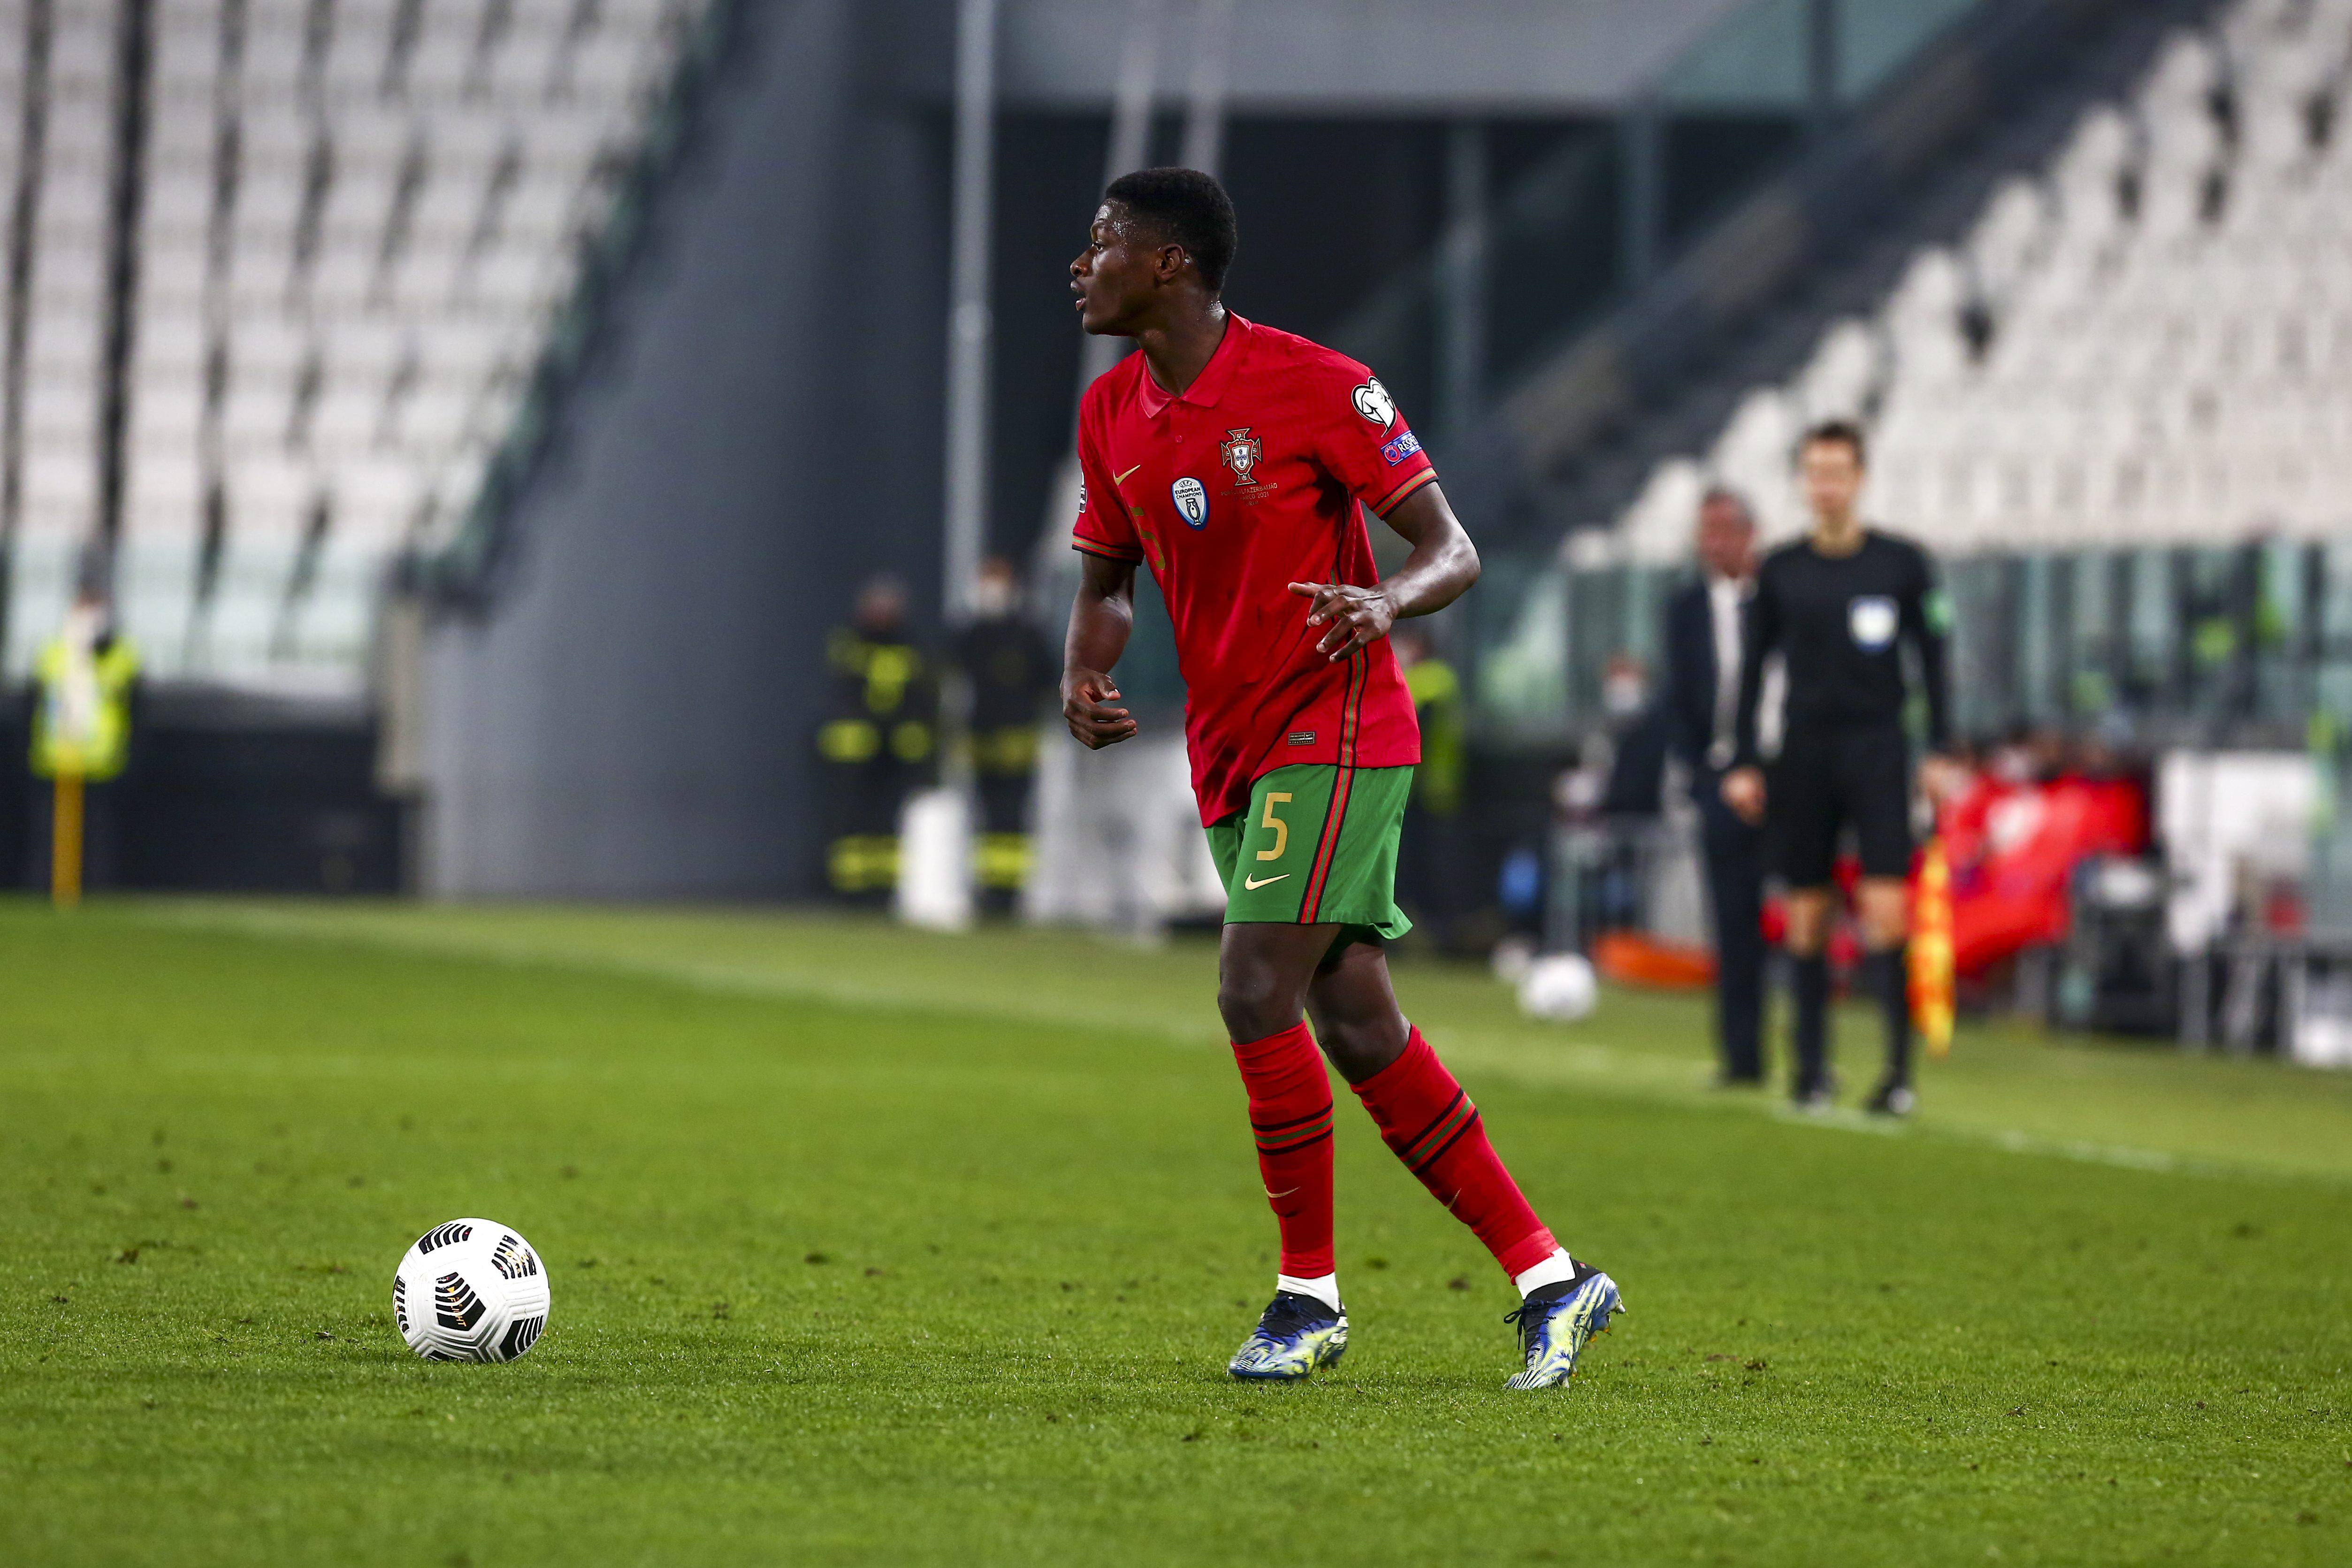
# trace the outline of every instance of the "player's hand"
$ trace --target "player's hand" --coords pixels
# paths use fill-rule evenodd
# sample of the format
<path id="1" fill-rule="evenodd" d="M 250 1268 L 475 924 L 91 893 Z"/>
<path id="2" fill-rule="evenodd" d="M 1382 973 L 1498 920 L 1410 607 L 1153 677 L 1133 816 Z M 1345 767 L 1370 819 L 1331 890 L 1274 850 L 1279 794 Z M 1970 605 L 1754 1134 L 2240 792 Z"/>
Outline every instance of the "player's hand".
<path id="1" fill-rule="evenodd" d="M 1318 644 L 1316 648 L 1335 662 L 1349 657 L 1358 647 L 1373 644 L 1388 634 L 1396 617 L 1395 606 L 1384 589 L 1331 583 L 1320 584 L 1294 582 L 1288 584 L 1289 593 L 1312 600 L 1307 626 L 1331 626 Z"/>
<path id="2" fill-rule="evenodd" d="M 1767 785 L 1761 770 L 1752 765 L 1738 767 L 1726 774 L 1720 785 L 1722 799 L 1741 819 L 1752 825 L 1760 823 L 1764 815 Z"/>
<path id="3" fill-rule="evenodd" d="M 1967 765 L 1953 758 L 1942 755 L 1930 755 L 1922 762 L 1920 769 L 1920 786 L 1931 805 L 1939 809 L 1967 789 L 1970 775 Z"/>
<path id="4" fill-rule="evenodd" d="M 1121 695 L 1106 673 L 1072 668 L 1065 672 L 1062 686 L 1065 717 L 1072 735 L 1090 749 L 1099 749 L 1134 737 L 1139 725 L 1125 708 L 1115 706 Z"/>

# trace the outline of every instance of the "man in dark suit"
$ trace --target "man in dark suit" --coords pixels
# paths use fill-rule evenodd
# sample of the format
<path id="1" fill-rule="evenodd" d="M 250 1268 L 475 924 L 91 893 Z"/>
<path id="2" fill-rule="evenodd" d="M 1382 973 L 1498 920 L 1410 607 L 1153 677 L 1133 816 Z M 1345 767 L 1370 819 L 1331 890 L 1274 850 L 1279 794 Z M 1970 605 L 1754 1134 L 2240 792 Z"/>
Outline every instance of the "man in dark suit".
<path id="1" fill-rule="evenodd" d="M 1755 575 L 1755 524 L 1748 503 L 1735 492 L 1717 487 L 1703 498 L 1696 532 L 1700 578 L 1675 594 L 1666 611 L 1664 710 L 1672 750 L 1686 765 L 1702 825 L 1702 844 L 1717 957 L 1717 1028 L 1723 1085 L 1762 1083 L 1761 1032 L 1766 946 L 1761 931 L 1763 862 L 1762 833 L 1725 805 L 1720 782 L 1733 761 L 1740 658 Z"/>

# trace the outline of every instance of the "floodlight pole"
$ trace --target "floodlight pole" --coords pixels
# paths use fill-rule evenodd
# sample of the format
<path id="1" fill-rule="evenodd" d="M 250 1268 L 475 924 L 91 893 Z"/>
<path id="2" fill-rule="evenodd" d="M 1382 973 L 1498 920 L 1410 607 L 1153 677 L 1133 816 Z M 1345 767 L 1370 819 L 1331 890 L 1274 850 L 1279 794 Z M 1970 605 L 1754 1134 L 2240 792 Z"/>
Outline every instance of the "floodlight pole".
<path id="1" fill-rule="evenodd" d="M 1114 99 L 1104 185 L 1145 165 L 1149 159 L 1157 71 L 1160 0 L 1132 0 Z M 1096 379 L 1111 369 L 1130 345 L 1127 340 L 1083 335 L 1078 388 L 1081 396 Z"/>
<path id="2" fill-rule="evenodd" d="M 990 280 L 995 107 L 995 58 L 999 0 L 959 0 L 956 68 L 951 291 L 946 419 L 946 480 L 942 606 L 947 621 L 956 626 L 967 621 L 987 532 L 990 354 L 992 336 Z"/>
<path id="3" fill-rule="evenodd" d="M 1445 437 L 1457 441 L 1468 435 L 1485 392 L 1487 325 L 1486 283 L 1488 242 L 1486 142 L 1482 126 L 1465 120 L 1449 132 L 1446 184 L 1447 226 L 1440 249 L 1438 310 L 1439 410 Z"/>
<path id="4" fill-rule="evenodd" d="M 1182 164 L 1214 175 L 1219 171 L 1224 137 L 1233 36 L 1238 0 L 1198 0 L 1192 65 L 1183 131 Z"/>

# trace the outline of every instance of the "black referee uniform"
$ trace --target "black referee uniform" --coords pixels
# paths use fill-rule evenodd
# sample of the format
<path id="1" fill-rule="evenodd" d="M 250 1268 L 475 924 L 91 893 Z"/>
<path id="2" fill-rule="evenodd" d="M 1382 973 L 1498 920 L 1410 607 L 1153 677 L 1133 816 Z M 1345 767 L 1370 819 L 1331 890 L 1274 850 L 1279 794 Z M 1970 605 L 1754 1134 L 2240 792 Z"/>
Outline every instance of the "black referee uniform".
<path id="1" fill-rule="evenodd" d="M 1776 652 L 1783 657 L 1787 681 L 1783 743 L 1767 771 L 1767 835 L 1773 865 L 1792 889 L 1827 887 L 1843 831 L 1852 829 L 1865 878 L 1906 878 L 1911 861 L 1911 756 L 1903 720 L 1911 689 L 1901 652 L 1906 642 L 1915 651 L 1930 749 L 1949 749 L 1949 704 L 1946 647 L 1947 616 L 1930 558 L 1916 543 L 1876 530 L 1864 530 L 1859 549 L 1842 556 L 1824 555 L 1808 538 L 1771 552 L 1759 569 L 1742 664 L 1736 732 L 1737 765 L 1759 765 L 1756 720 L 1765 662 Z M 1794 961 L 1798 1097 L 1810 1098 L 1826 1089 L 1827 961 L 1815 953 Z M 1863 978 L 1886 1012 L 1889 1085 L 1908 1083 L 1910 1026 L 1903 948 L 1868 952 Z"/>

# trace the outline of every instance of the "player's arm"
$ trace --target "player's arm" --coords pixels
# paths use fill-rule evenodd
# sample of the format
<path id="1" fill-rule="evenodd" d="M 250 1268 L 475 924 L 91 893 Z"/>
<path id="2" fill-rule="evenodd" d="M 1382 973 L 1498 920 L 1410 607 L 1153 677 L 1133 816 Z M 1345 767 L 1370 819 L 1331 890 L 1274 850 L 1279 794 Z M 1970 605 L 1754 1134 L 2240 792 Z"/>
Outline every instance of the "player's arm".
<path id="1" fill-rule="evenodd" d="M 1919 582 L 1913 593 L 1904 595 L 1899 605 L 1906 632 L 1915 647 L 1927 712 L 1927 739 L 1929 754 L 1923 763 L 1921 783 L 1931 803 L 1938 805 L 1961 785 L 1965 772 L 1953 759 L 1950 711 L 1948 603 L 1928 558 L 1921 552 Z"/>
<path id="2" fill-rule="evenodd" d="M 1386 636 L 1396 619 L 1429 615 L 1454 602 L 1476 581 L 1482 570 L 1476 550 L 1435 482 L 1429 482 L 1412 491 L 1393 507 L 1383 521 L 1413 548 L 1401 569 L 1375 586 L 1364 587 L 1335 583 L 1291 583 L 1290 592 L 1311 600 L 1308 626 L 1330 626 L 1317 648 L 1337 661 Z"/>
<path id="3" fill-rule="evenodd" d="M 1073 736 L 1093 750 L 1133 737 L 1138 723 L 1123 707 L 1115 706 L 1120 695 L 1108 673 L 1123 652 L 1132 630 L 1135 563 L 1090 552 L 1081 552 L 1083 574 L 1072 607 L 1066 643 L 1061 689 L 1066 720 Z"/>

